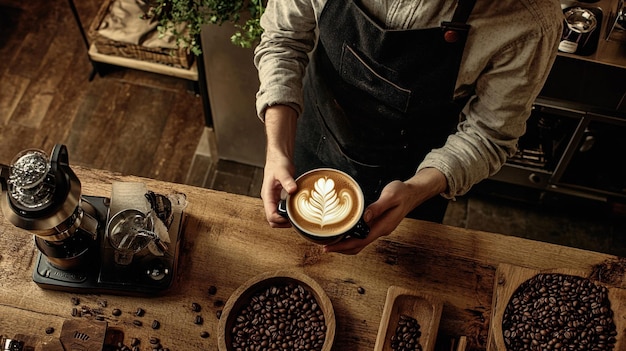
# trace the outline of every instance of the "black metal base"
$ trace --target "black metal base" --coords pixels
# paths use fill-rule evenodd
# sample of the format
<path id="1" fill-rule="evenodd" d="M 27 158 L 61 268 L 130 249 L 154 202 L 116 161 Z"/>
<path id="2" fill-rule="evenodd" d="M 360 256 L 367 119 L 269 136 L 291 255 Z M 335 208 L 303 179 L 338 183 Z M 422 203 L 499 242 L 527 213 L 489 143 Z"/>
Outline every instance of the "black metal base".
<path id="1" fill-rule="evenodd" d="M 80 268 L 69 270 L 60 269 L 51 264 L 45 255 L 40 253 L 33 274 L 33 281 L 41 287 L 46 289 L 86 293 L 107 293 L 121 295 L 155 295 L 162 294 L 170 288 L 176 274 L 179 250 L 182 239 L 182 227 L 184 220 L 184 213 L 174 213 L 174 219 L 169 229 L 170 243 L 164 256 L 149 255 L 134 259 L 130 265 L 124 267 L 113 262 L 113 249 L 105 238 L 105 229 L 108 218 L 108 198 L 84 196 L 83 199 L 93 205 L 97 212 L 99 223 L 97 244 L 87 252 L 87 256 Z"/>

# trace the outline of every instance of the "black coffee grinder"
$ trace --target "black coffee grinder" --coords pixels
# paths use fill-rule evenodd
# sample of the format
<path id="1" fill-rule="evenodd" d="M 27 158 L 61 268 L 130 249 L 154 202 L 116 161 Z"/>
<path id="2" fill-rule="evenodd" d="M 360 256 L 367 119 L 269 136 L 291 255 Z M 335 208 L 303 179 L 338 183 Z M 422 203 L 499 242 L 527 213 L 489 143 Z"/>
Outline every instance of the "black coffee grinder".
<path id="1" fill-rule="evenodd" d="M 166 233 L 169 244 L 163 244 L 155 237 L 156 248 L 137 258 L 129 264 L 118 265 L 113 258 L 115 250 L 106 236 L 107 223 L 116 213 L 110 213 L 110 197 L 81 196 L 81 183 L 69 165 L 67 147 L 57 144 L 49 157 L 41 150 L 27 149 L 16 156 L 10 166 L 0 165 L 0 183 L 2 187 L 0 206 L 5 217 L 10 223 L 33 234 L 39 255 L 32 279 L 41 287 L 58 290 L 126 294 L 134 295 L 157 294 L 167 290 L 173 281 L 181 235 L 182 211 L 173 211 L 168 197 L 151 193 L 145 195 L 158 217 L 167 220 Z"/>

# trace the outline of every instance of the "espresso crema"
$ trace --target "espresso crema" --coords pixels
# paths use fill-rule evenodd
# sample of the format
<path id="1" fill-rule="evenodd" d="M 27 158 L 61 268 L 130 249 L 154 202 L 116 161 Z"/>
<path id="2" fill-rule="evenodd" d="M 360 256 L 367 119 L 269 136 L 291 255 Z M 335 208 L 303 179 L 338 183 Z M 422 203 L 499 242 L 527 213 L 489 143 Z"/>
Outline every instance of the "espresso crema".
<path id="1" fill-rule="evenodd" d="M 341 234 L 349 230 L 357 223 L 361 216 L 363 208 L 363 198 L 357 184 L 345 174 L 332 170 L 323 170 L 303 175 L 298 180 L 298 192 L 289 197 L 288 210 L 290 218 L 299 228 L 313 235 L 326 236 Z"/>

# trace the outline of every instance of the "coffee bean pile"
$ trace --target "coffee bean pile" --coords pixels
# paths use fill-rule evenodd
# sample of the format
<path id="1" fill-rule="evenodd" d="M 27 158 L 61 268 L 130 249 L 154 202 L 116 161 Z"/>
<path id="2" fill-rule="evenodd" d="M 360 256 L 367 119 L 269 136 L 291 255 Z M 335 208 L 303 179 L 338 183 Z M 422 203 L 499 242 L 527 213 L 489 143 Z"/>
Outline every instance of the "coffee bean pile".
<path id="1" fill-rule="evenodd" d="M 398 324 L 395 330 L 395 334 L 391 338 L 391 348 L 395 351 L 421 351 L 422 347 L 419 341 L 421 334 L 420 326 L 418 322 L 415 318 L 402 314 L 399 318 Z"/>
<path id="2" fill-rule="evenodd" d="M 249 302 L 240 311 L 235 311 L 234 322 L 231 332 L 231 342 L 232 350 L 238 351 L 255 350 L 259 351 L 270 350 L 321 350 L 325 340 L 326 330 L 324 315 L 315 298 L 310 291 L 299 284 L 290 283 L 283 285 L 276 285 L 261 290 L 253 295 Z"/>
<path id="3" fill-rule="evenodd" d="M 596 351 L 613 350 L 617 335 L 606 287 L 599 286 L 585 278 L 561 274 L 538 274 L 520 285 L 511 298 L 504 312 L 502 325 L 504 341 L 508 351 L 539 350 L 571 351 L 575 350 Z"/>

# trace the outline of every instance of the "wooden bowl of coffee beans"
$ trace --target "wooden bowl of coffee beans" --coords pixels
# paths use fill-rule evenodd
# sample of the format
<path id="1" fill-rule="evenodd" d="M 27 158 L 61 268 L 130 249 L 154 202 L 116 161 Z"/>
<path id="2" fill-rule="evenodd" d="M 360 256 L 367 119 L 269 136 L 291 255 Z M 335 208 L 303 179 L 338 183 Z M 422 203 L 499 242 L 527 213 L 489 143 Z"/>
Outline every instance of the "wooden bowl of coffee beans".
<path id="1" fill-rule="evenodd" d="M 390 286 L 388 291 L 375 345 L 374 351 L 406 351 L 410 350 L 433 351 L 437 337 L 437 333 L 443 308 L 443 303 L 434 297 L 418 291 L 396 286 Z"/>
<path id="2" fill-rule="evenodd" d="M 235 290 L 224 306 L 218 327 L 218 347 L 220 351 L 255 350 L 297 350 L 330 351 L 333 343 L 335 332 L 335 314 L 329 298 L 319 284 L 311 278 L 300 272 L 284 270 L 264 273 L 251 279 Z"/>
<path id="3" fill-rule="evenodd" d="M 562 268 L 546 270 L 540 270 L 504 264 L 500 264 L 496 272 L 496 279 L 494 283 L 494 297 L 487 351 L 540 350 L 624 350 L 623 338 L 620 334 L 626 329 L 623 308 L 626 297 L 626 290 L 614 286 L 606 285 L 587 272 Z M 623 275 L 622 267 L 618 271 L 619 276 Z"/>

